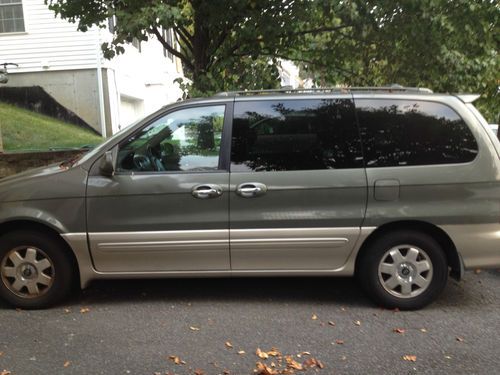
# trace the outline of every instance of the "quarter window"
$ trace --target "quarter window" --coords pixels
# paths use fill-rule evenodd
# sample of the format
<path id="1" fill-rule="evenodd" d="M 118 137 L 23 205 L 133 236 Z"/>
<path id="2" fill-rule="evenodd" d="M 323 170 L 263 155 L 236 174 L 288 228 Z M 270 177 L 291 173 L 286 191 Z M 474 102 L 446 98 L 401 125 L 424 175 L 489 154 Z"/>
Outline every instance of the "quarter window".
<path id="1" fill-rule="evenodd" d="M 25 32 L 24 21 L 22 4 L 21 0 L 0 0 L 0 33 L 21 32 Z"/>
<path id="2" fill-rule="evenodd" d="M 463 163 L 472 161 L 478 153 L 478 147 L 475 139 L 469 128 L 457 113 L 449 107 L 440 103 L 405 100 L 377 100 L 358 99 L 356 103 L 357 112 L 364 149 L 364 153 L 367 167 L 380 167 Z"/>
<path id="3" fill-rule="evenodd" d="M 125 143 L 121 145 L 118 153 L 117 170 L 121 172 L 157 172 L 180 171 L 200 172 L 217 170 L 219 166 L 219 157 L 225 106 L 198 107 L 179 110 L 162 117 L 129 138 Z"/>
<path id="4" fill-rule="evenodd" d="M 284 100 L 274 101 L 268 100 L 237 102 L 235 104 L 232 140 L 231 171 L 278 171 L 358 168 L 363 166 L 359 136 L 355 121 L 353 104 L 351 100 L 340 99 L 336 100 L 326 99 L 324 100 Z"/>

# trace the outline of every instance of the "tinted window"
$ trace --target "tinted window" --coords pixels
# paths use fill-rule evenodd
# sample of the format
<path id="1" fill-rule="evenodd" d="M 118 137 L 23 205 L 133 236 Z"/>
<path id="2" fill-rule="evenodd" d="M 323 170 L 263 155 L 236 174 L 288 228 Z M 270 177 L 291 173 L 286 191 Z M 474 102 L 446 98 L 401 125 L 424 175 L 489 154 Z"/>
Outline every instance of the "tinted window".
<path id="1" fill-rule="evenodd" d="M 469 128 L 454 110 L 449 107 L 439 103 L 404 100 L 355 100 L 367 167 L 376 167 L 462 163 L 472 161 L 478 152 L 477 144 Z"/>
<path id="2" fill-rule="evenodd" d="M 358 131 L 355 124 L 352 100 L 307 100 L 259 101 L 235 102 L 231 164 L 231 171 L 273 171 L 353 168 L 362 167 L 362 158 Z"/>
<path id="3" fill-rule="evenodd" d="M 169 114 L 157 120 L 129 138 L 119 149 L 117 166 L 118 171 L 144 171 L 148 172 L 175 171 L 208 171 L 218 169 L 221 138 L 224 116 L 225 106 L 199 107 L 179 110 Z"/>

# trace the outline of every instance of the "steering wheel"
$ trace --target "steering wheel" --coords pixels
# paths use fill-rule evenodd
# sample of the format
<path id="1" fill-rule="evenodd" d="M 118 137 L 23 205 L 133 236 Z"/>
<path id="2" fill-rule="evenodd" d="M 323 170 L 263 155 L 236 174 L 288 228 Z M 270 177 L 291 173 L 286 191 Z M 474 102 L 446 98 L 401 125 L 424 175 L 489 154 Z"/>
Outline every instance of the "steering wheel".
<path id="1" fill-rule="evenodd" d="M 140 154 L 134 154 L 133 159 L 133 163 L 136 169 L 140 171 L 148 171 L 152 170 L 152 165 L 151 161 L 147 156 Z"/>

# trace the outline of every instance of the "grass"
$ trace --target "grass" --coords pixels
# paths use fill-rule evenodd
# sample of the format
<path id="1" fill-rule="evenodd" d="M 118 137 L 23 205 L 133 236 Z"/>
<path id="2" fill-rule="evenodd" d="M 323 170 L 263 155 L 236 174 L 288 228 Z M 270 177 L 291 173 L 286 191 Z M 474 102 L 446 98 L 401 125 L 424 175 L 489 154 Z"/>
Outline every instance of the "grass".
<path id="1" fill-rule="evenodd" d="M 41 150 L 75 148 L 86 145 L 93 146 L 101 143 L 103 139 L 90 131 L 77 126 L 63 122 L 54 118 L 8 104 L 0 102 L 0 128 L 3 141 L 4 151 Z"/>

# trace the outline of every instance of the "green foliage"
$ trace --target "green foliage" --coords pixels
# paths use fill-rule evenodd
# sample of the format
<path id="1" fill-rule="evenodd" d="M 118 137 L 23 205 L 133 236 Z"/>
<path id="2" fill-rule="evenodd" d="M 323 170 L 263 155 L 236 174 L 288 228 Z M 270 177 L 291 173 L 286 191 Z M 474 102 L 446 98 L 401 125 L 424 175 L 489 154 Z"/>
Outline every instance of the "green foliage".
<path id="1" fill-rule="evenodd" d="M 455 92 L 471 91 L 481 93 L 484 97 L 480 106 L 492 122 L 498 114 L 499 26 L 500 5 L 493 0 L 211 0 L 45 0 L 49 7 L 62 17 L 78 24 L 78 28 L 83 31 L 94 25 L 104 27 L 109 17 L 114 16 L 116 21 L 112 42 L 103 45 L 104 55 L 109 58 L 123 52 L 123 44 L 130 42 L 135 38 L 139 40 L 158 39 L 166 49 L 182 61 L 187 81 L 181 82 L 191 97 L 235 89 L 254 89 L 273 88 L 278 85 L 278 67 L 280 58 L 293 60 L 299 64 L 307 76 L 312 78 L 317 85 L 377 85 L 395 83 L 414 86 L 427 86 L 436 91 Z M 168 44 L 162 34 L 162 29 L 173 29 L 180 48 L 176 49 Z"/>
<path id="2" fill-rule="evenodd" d="M 101 137 L 89 131 L 72 124 L 65 123 L 56 119 L 5 103 L 0 103 L 0 124 L 4 147 L 5 151 L 32 150 L 42 150 L 72 148 L 87 146 L 93 146 L 103 142 Z"/>

